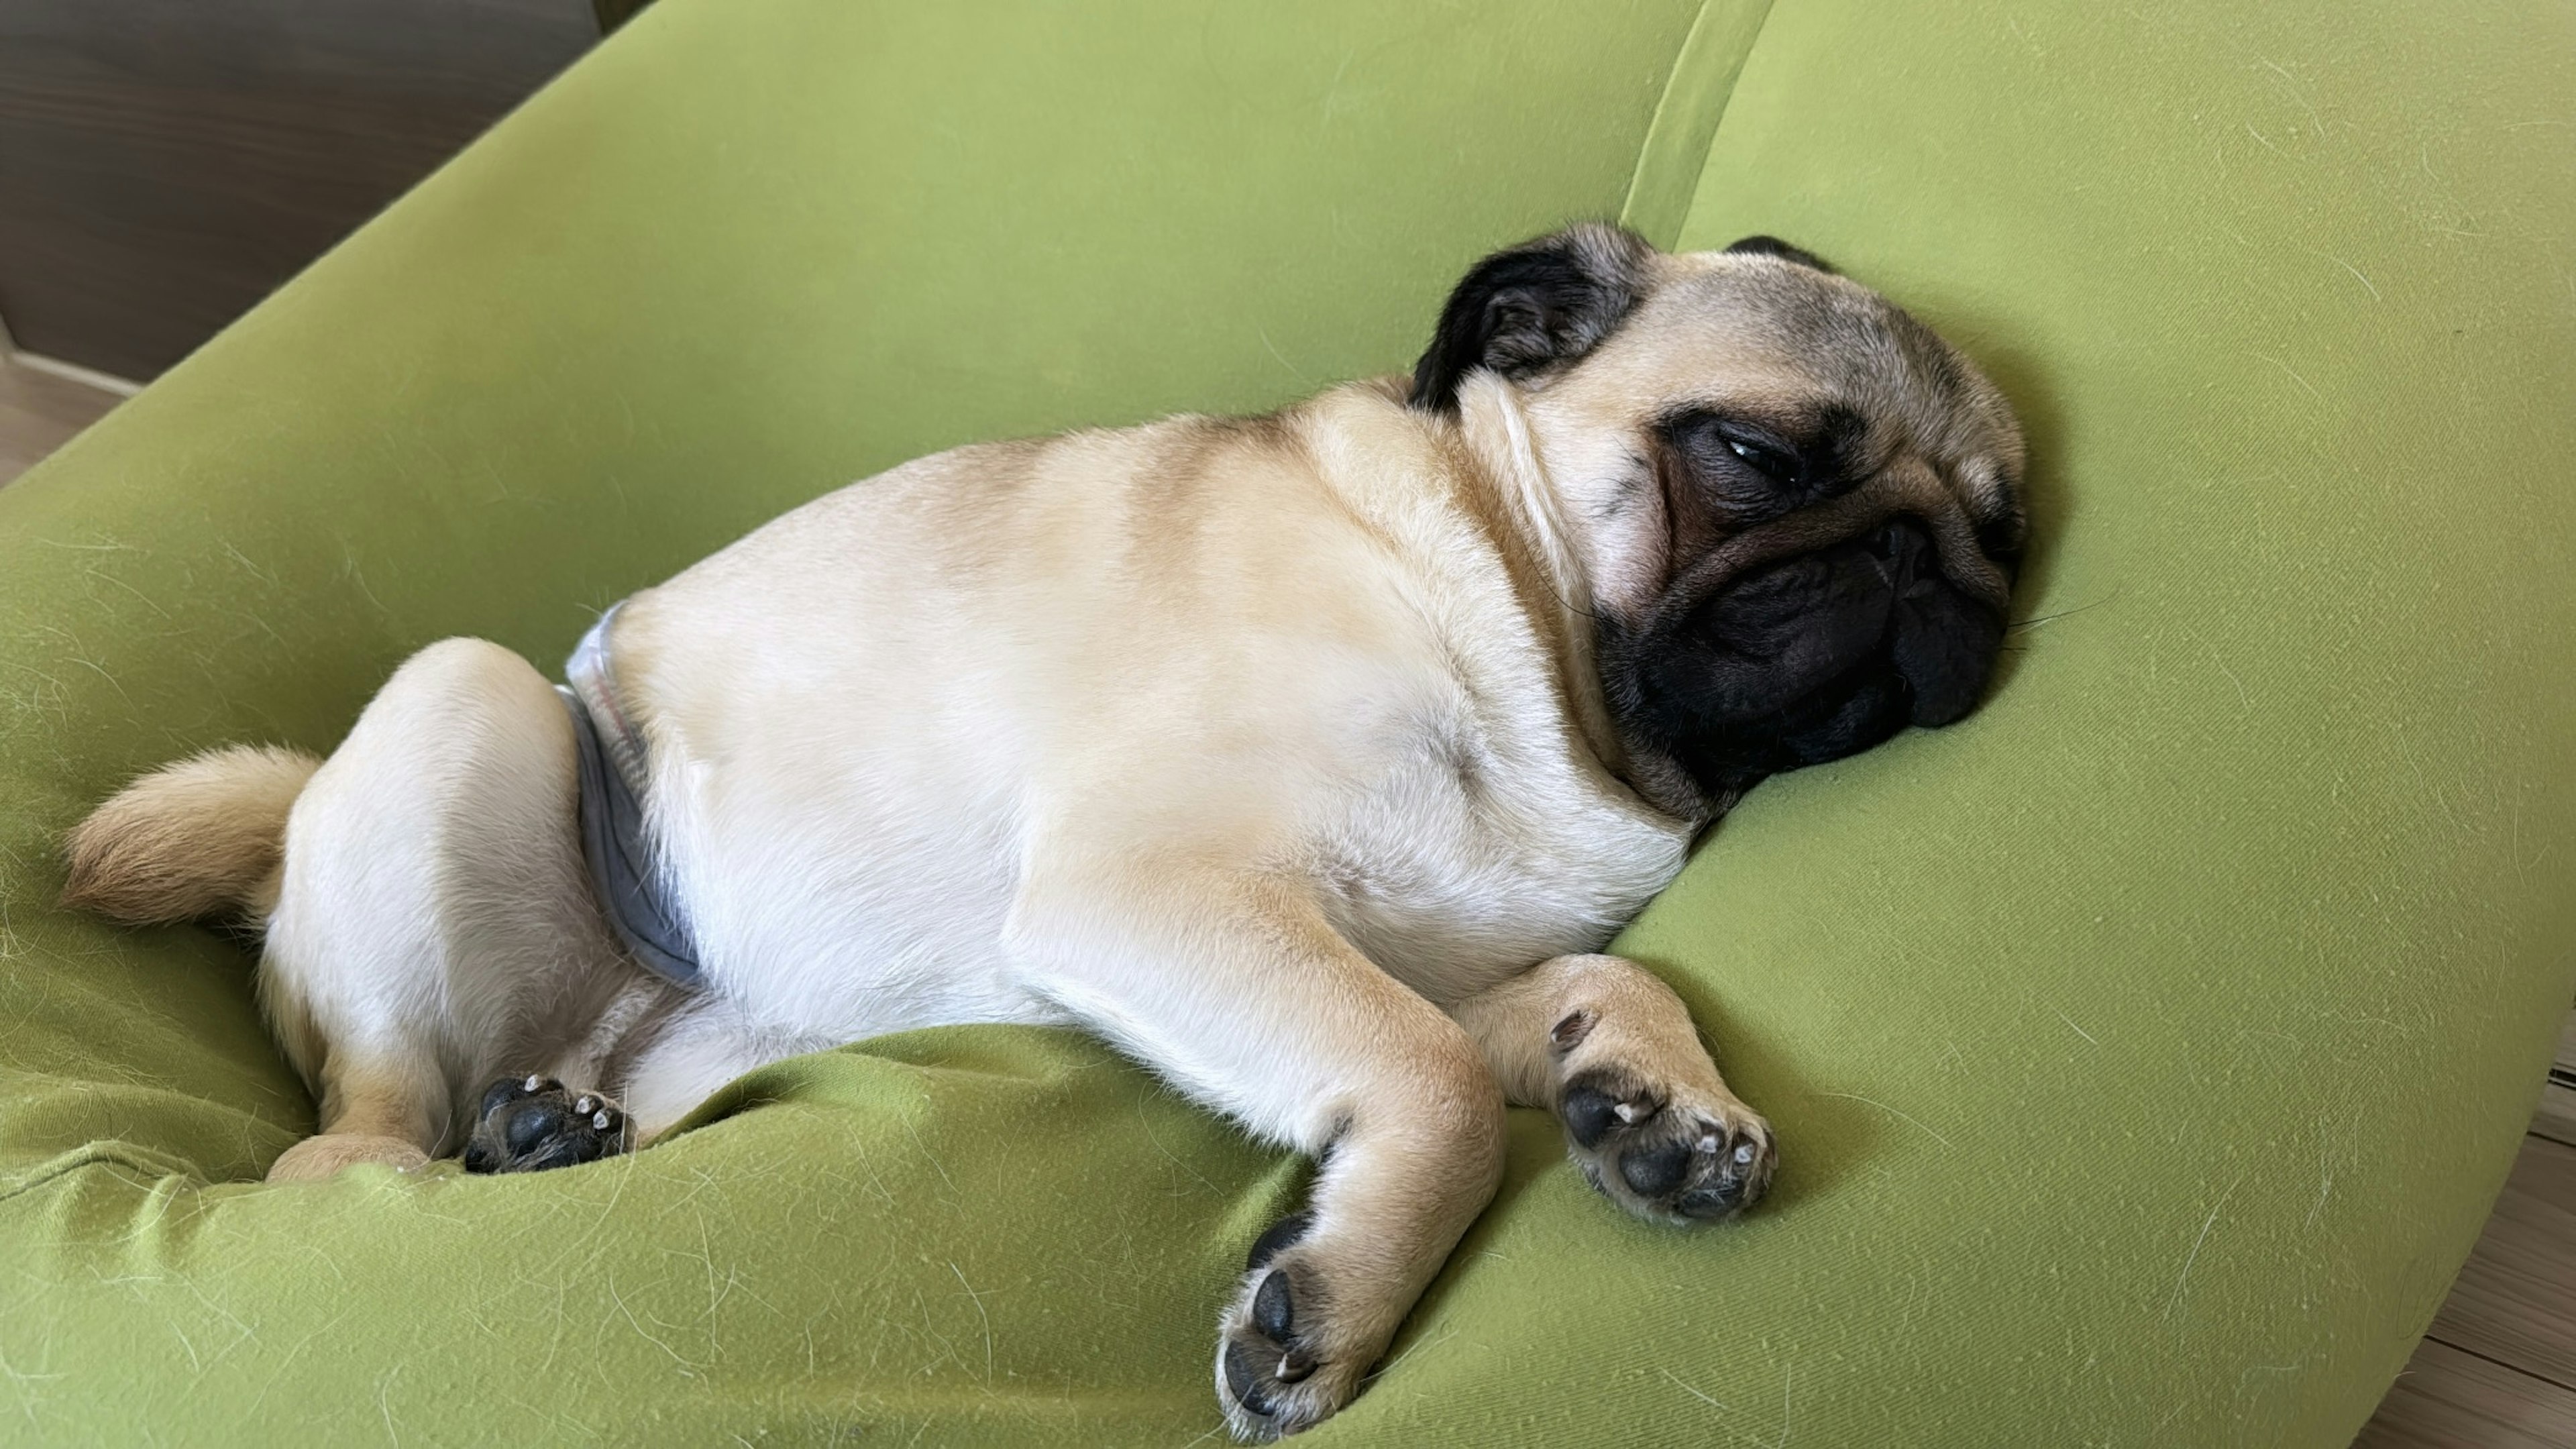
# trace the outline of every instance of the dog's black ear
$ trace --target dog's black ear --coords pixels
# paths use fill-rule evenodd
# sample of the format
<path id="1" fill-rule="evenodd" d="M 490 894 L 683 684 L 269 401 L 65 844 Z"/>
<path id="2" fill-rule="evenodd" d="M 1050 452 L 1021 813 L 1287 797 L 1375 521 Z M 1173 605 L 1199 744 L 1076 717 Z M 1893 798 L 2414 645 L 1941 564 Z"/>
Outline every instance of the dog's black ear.
<path id="1" fill-rule="evenodd" d="M 1813 253 L 1768 235 L 1757 234 L 1740 239 L 1724 249 L 1727 253 L 1775 256 L 1829 274 L 1835 274 L 1835 268 Z"/>
<path id="2" fill-rule="evenodd" d="M 1408 404 L 1433 413 L 1454 413 L 1464 377 L 1481 367 L 1518 380 L 1582 357 L 1608 336 L 1644 294 L 1652 246 L 1631 232 L 1608 225 L 1586 223 L 1492 255 L 1477 264 L 1456 287 L 1444 307 L 1432 343 L 1417 363 Z"/>

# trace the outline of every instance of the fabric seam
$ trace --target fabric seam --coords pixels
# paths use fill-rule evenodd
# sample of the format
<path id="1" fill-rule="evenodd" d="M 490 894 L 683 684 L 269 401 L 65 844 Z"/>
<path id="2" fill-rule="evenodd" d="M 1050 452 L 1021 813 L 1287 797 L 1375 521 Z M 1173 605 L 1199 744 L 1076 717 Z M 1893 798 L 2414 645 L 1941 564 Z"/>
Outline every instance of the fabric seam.
<path id="1" fill-rule="evenodd" d="M 0 1186 L 0 1203 L 5 1203 L 92 1169 L 120 1170 L 143 1174 L 154 1183 L 175 1177 L 186 1180 L 190 1187 L 198 1190 L 213 1184 L 189 1163 L 183 1163 L 146 1151 L 109 1151 L 103 1141 L 70 1150 Z"/>
<path id="2" fill-rule="evenodd" d="M 1776 0 L 1705 0 L 1677 51 L 1640 148 L 1619 214 L 1619 222 L 1667 251 L 1677 244 L 1736 87 L 1758 44 Z M 1720 45 L 1741 38 L 1730 59 Z M 1709 68 L 1723 64 L 1723 71 L 1711 76 Z"/>

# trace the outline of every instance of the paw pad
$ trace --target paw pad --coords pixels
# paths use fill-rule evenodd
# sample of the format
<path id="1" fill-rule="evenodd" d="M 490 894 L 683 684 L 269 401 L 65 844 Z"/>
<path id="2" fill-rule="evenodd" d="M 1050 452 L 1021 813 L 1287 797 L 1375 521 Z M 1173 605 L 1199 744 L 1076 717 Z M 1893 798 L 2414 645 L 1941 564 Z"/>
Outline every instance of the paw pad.
<path id="1" fill-rule="evenodd" d="M 464 1153 L 464 1167 L 471 1173 L 524 1172 L 586 1163 L 625 1150 L 626 1121 L 615 1103 L 597 1094 L 572 1095 L 559 1082 L 539 1076 L 497 1081 L 482 1095 L 480 1119 Z"/>
<path id="2" fill-rule="evenodd" d="M 1302 1260 L 1297 1247 L 1312 1224 L 1304 1213 L 1278 1222 L 1253 1245 L 1245 1281 L 1246 1289 L 1221 1326 L 1217 1366 L 1220 1403 L 1237 1438 L 1266 1441 L 1307 1428 L 1339 1408 L 1356 1389 L 1357 1372 L 1330 1352 L 1330 1303 L 1320 1292 L 1313 1265 Z"/>
<path id="3" fill-rule="evenodd" d="M 1613 1073 L 1594 1070 L 1569 1081 L 1560 1099 L 1560 1114 L 1579 1165 L 1596 1189 L 1634 1211 L 1653 1218 L 1699 1220 L 1722 1219 L 1753 1205 L 1766 1191 L 1777 1159 L 1769 1128 L 1732 1099 L 1692 1100 L 1689 1092 L 1651 1088 Z"/>

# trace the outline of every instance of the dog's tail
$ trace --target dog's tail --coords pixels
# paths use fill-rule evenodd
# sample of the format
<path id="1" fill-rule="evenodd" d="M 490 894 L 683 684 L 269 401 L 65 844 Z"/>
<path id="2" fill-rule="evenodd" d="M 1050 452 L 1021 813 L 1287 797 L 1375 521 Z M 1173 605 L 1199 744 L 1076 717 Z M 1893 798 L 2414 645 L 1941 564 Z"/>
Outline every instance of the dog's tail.
<path id="1" fill-rule="evenodd" d="M 267 746 L 231 746 L 201 753 L 144 775 L 96 809 L 65 839 L 70 871 L 62 902 L 130 924 L 155 924 L 237 912 L 262 920 L 276 907 L 282 883 L 285 826 L 293 804 L 322 762 L 303 751 Z"/>

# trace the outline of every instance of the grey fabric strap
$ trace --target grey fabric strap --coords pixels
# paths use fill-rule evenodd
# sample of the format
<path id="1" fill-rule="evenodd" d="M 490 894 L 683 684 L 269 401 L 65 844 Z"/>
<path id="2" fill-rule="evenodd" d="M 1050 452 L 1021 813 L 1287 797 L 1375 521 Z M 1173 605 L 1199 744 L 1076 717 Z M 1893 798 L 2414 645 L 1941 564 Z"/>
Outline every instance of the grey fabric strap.
<path id="1" fill-rule="evenodd" d="M 695 986 L 703 972 L 689 919 L 656 866 L 644 828 L 642 797 L 649 781 L 643 738 L 623 713 L 610 664 L 607 639 L 618 609 L 613 605 L 583 638 L 567 665 L 568 686 L 557 686 L 572 721 L 578 748 L 578 816 L 582 850 L 596 897 L 613 928 L 639 964 L 680 986 Z"/>

